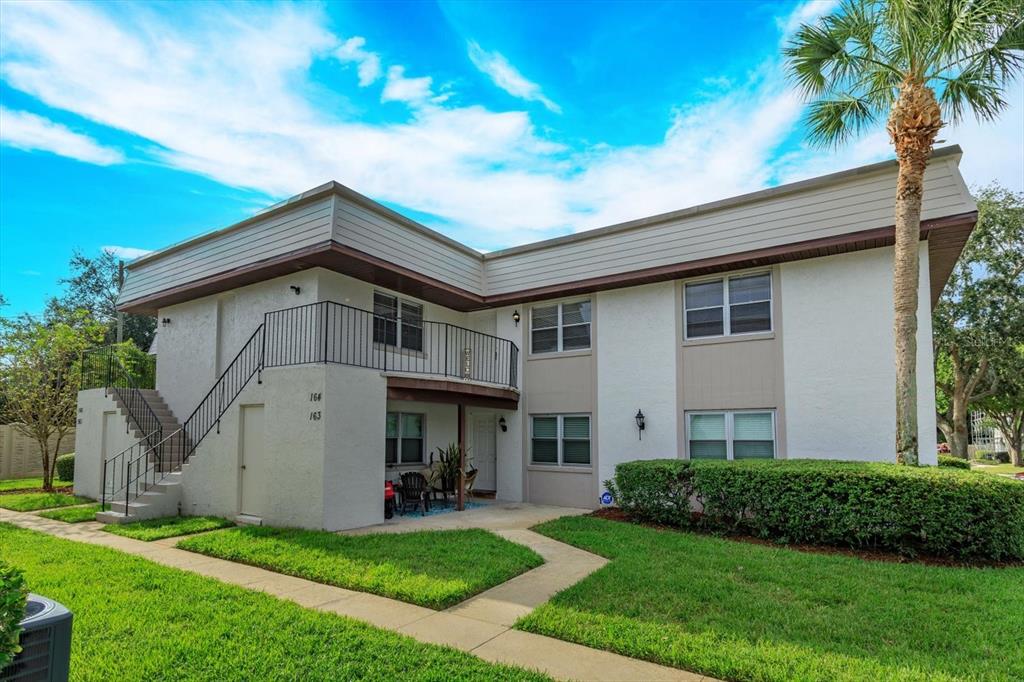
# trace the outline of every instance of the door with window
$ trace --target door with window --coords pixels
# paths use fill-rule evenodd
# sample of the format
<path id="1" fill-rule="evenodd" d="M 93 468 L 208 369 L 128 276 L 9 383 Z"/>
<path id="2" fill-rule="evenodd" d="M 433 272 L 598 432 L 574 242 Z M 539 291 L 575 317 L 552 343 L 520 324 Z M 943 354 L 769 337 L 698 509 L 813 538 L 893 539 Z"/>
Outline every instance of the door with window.
<path id="1" fill-rule="evenodd" d="M 494 415 L 476 415 L 473 425 L 473 436 L 472 465 L 479 471 L 473 489 L 487 491 L 496 491 L 496 444 L 495 421 Z"/>

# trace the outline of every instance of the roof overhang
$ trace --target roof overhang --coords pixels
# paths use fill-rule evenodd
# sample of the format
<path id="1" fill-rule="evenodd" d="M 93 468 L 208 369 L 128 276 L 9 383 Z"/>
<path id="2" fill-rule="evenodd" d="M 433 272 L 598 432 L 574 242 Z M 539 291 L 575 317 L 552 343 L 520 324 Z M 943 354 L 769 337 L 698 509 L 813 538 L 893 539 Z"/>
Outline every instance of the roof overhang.
<path id="1" fill-rule="evenodd" d="M 151 296 L 129 301 L 118 309 L 128 313 L 155 315 L 160 308 L 315 267 L 321 267 L 456 310 L 470 311 L 696 276 L 888 246 L 894 243 L 894 226 L 879 228 L 651 268 L 580 280 L 544 287 L 484 296 L 427 276 L 331 240 L 276 257 L 158 292 Z M 934 306 L 977 220 L 977 211 L 921 221 L 921 239 L 928 239 L 932 302 Z"/>
<path id="2" fill-rule="evenodd" d="M 511 388 L 483 385 L 466 381 L 455 381 L 447 379 L 433 379 L 388 375 L 387 380 L 387 399 L 459 404 L 509 410 L 518 410 L 519 392 Z"/>

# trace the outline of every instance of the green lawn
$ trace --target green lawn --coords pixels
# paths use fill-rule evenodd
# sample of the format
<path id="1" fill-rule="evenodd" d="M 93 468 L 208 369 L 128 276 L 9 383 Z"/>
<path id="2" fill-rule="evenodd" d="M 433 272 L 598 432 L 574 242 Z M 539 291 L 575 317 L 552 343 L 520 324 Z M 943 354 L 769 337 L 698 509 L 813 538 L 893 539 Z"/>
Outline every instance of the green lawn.
<path id="1" fill-rule="evenodd" d="M 262 527 L 244 527 L 182 540 L 180 548 L 345 588 L 369 592 L 436 609 L 446 608 L 543 563 L 541 557 L 529 549 L 479 529 L 343 536 L 328 532 Z"/>
<path id="2" fill-rule="evenodd" d="M 542 524 L 536 531 L 609 558 L 610 564 L 560 594 L 518 623 L 518 628 L 732 680 L 863 680 L 1024 679 L 1024 657 L 1020 646 L 1006 645 L 1024 630 L 1024 568 L 972 569 L 875 562 L 837 555 L 812 554 L 683 532 L 666 531 L 589 517 L 569 517 Z"/>
<path id="3" fill-rule="evenodd" d="M 115 534 L 148 542 L 176 536 L 187 535 L 234 526 L 234 522 L 223 518 L 210 516 L 181 516 L 158 518 L 124 524 L 113 524 L 105 526 L 103 530 Z"/>
<path id="4" fill-rule="evenodd" d="M 1024 473 L 1024 467 L 1016 467 L 1009 463 L 992 465 L 980 464 L 972 462 L 971 467 L 972 470 L 992 474 L 1011 474 Z"/>
<path id="5" fill-rule="evenodd" d="M 29 589 L 60 601 L 74 613 L 71 671 L 72 681 L 145 680 L 454 680 L 543 680 L 542 676 L 515 668 L 490 664 L 455 650 L 425 644 L 335 615 L 309 610 L 283 600 L 154 563 L 107 548 L 67 541 L 0 523 L 0 542 L 5 560 L 24 570 Z"/>
<path id="6" fill-rule="evenodd" d="M 23 512 L 76 505 L 93 501 L 87 498 L 64 493 L 17 493 L 0 495 L 0 508 Z"/>
<path id="7" fill-rule="evenodd" d="M 31 489 L 42 489 L 42 477 L 36 477 L 34 478 L 10 479 L 0 480 L 0 493 L 10 490 Z M 56 487 L 62 487 L 74 485 L 72 481 L 64 481 L 55 478 L 52 484 Z"/>
<path id="8" fill-rule="evenodd" d="M 97 503 L 79 507 L 71 507 L 60 509 L 56 509 L 40 513 L 39 516 L 69 523 L 76 523 L 90 521 L 94 521 L 96 513 L 101 510 L 101 505 Z"/>

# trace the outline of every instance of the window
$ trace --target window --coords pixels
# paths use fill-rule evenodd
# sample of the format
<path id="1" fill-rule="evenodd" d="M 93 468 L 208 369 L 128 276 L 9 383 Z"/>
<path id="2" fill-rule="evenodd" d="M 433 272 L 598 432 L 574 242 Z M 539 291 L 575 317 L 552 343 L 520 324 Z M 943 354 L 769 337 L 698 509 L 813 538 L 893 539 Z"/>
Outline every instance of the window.
<path id="1" fill-rule="evenodd" d="M 532 463 L 543 465 L 585 466 L 591 465 L 590 436 L 590 415 L 551 415 L 549 416 L 532 416 L 531 421 Z"/>
<path id="2" fill-rule="evenodd" d="M 386 416 L 386 464 L 398 464 L 423 463 L 424 459 L 424 416 L 420 414 L 388 412 Z"/>
<path id="3" fill-rule="evenodd" d="M 401 299 L 391 295 L 374 292 L 374 322 L 373 339 L 375 343 L 398 347 L 410 350 L 423 351 L 423 318 L 422 305 Z"/>
<path id="4" fill-rule="evenodd" d="M 730 277 L 712 281 L 694 283 L 685 285 L 685 335 L 687 339 L 772 331 L 771 310 L 771 273 Z"/>
<path id="5" fill-rule="evenodd" d="M 591 319 L 591 301 L 589 300 L 531 307 L 531 353 L 547 353 L 563 351 L 585 350 L 590 348 Z"/>
<path id="6" fill-rule="evenodd" d="M 688 445 L 690 459 L 726 459 L 731 460 L 757 458 L 771 459 L 775 457 L 774 411 L 737 411 L 733 412 L 703 412 L 687 413 Z"/>

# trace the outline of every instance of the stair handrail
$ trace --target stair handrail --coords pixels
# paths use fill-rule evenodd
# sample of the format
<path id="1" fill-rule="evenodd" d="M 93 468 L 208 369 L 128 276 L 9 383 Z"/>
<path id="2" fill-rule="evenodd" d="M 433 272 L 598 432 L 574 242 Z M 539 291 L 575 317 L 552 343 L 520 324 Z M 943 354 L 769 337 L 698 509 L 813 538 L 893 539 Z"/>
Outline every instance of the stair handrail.
<path id="1" fill-rule="evenodd" d="M 174 437 L 180 433 L 180 427 L 167 436 L 158 439 L 152 444 L 152 438 L 144 437 L 113 457 L 104 461 L 101 486 L 101 510 L 106 511 L 108 499 L 112 501 L 124 491 L 126 505 L 151 486 L 159 483 L 163 473 L 169 473 L 162 465 L 166 460 L 163 454 Z M 156 466 L 141 467 L 140 462 L 152 460 L 156 456 Z M 115 486 L 115 480 L 121 482 Z M 135 477 L 131 476 L 134 468 Z M 131 495 L 134 487 L 135 494 Z"/>

